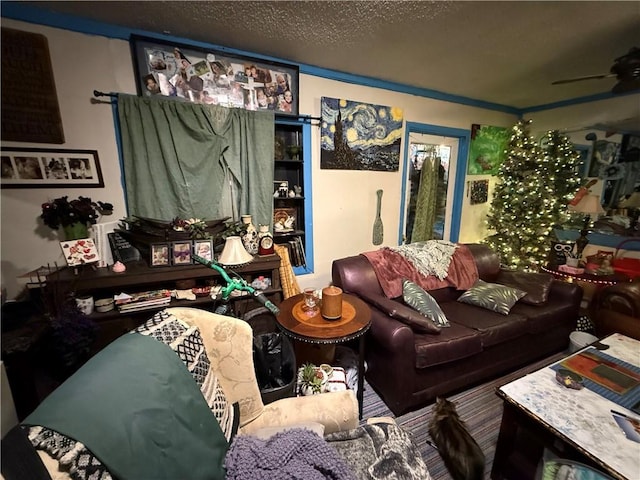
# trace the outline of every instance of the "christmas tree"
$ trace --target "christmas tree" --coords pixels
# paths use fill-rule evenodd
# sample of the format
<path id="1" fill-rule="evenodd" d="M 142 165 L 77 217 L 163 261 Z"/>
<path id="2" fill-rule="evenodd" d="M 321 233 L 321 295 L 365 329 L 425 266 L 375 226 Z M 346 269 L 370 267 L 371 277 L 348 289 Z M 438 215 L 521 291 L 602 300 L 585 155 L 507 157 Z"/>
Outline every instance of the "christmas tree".
<path id="1" fill-rule="evenodd" d="M 550 236 L 555 225 L 565 223 L 568 218 L 567 204 L 575 194 L 580 182 L 577 171 L 579 156 L 568 139 L 555 131 L 547 132 L 539 146 L 529 132 L 531 120 L 521 120 L 513 127 L 507 150 L 507 157 L 498 172 L 499 182 L 496 187 L 487 219 L 488 227 L 497 233 L 487 238 L 486 243 L 500 255 L 502 264 L 506 267 L 519 270 L 538 271 L 540 266 L 546 263 L 550 246 Z"/>

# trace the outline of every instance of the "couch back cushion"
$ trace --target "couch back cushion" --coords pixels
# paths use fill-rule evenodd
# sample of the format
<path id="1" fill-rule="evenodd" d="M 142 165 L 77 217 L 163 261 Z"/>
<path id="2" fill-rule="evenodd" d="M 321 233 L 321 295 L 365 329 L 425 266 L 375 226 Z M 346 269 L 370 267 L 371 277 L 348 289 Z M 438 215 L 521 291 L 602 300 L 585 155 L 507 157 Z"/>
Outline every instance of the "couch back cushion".
<path id="1" fill-rule="evenodd" d="M 501 284 L 522 290 L 527 293 L 520 301 L 527 304 L 534 305 L 540 305 L 546 303 L 553 280 L 553 275 L 546 273 L 525 272 L 515 271 L 509 271 L 505 270 L 500 272 L 497 282 Z"/>
<path id="2" fill-rule="evenodd" d="M 470 250 L 475 260 L 479 278 L 487 282 L 495 282 L 500 272 L 500 256 L 487 245 L 476 243 L 471 244 L 466 244 Z"/>

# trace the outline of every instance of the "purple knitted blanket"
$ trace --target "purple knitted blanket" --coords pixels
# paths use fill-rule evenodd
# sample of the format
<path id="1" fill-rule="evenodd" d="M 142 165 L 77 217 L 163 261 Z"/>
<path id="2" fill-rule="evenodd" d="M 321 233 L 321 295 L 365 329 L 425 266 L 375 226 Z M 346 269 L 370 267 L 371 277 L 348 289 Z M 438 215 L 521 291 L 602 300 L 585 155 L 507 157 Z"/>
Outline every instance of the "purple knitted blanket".
<path id="1" fill-rule="evenodd" d="M 262 440 L 255 437 L 244 435 L 239 435 L 235 437 L 227 453 L 225 461 L 226 475 L 226 480 L 322 480 L 326 479 L 345 480 L 356 480 L 354 475 L 338 452 L 317 434 L 305 429 L 291 429 L 279 433 L 266 440 Z"/>

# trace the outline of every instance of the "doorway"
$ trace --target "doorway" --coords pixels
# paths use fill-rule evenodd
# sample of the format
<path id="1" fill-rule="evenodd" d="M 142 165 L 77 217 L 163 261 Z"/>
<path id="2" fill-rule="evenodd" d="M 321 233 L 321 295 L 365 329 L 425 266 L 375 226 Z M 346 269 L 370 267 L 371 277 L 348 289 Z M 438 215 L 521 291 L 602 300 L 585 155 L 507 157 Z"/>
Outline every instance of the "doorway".
<path id="1" fill-rule="evenodd" d="M 440 239 L 456 242 L 459 236 L 462 205 L 470 131 L 457 129 L 407 122 L 405 133 L 404 175 L 402 193 L 399 244 L 410 243 L 416 224 L 416 213 L 426 215 L 426 222 L 418 222 L 420 230 L 417 235 L 427 235 L 428 239 Z M 427 192 L 423 191 L 419 202 L 418 197 L 421 179 L 429 183 Z M 428 205 L 428 212 L 425 211 L 424 205 Z"/>

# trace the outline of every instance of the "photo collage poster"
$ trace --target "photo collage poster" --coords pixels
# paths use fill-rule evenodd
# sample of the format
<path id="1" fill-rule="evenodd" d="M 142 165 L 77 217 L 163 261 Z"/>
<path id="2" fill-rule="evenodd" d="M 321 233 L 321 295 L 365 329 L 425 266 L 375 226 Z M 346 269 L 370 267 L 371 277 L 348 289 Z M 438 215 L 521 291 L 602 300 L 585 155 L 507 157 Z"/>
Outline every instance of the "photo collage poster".
<path id="1" fill-rule="evenodd" d="M 138 48 L 138 73 L 143 95 L 152 96 L 157 95 L 182 98 L 195 103 L 218 105 L 231 108 L 243 108 L 249 110 L 271 110 L 276 113 L 298 115 L 298 105 L 297 70 L 284 66 L 262 63 L 247 59 L 222 56 L 216 53 L 142 42 Z"/>

